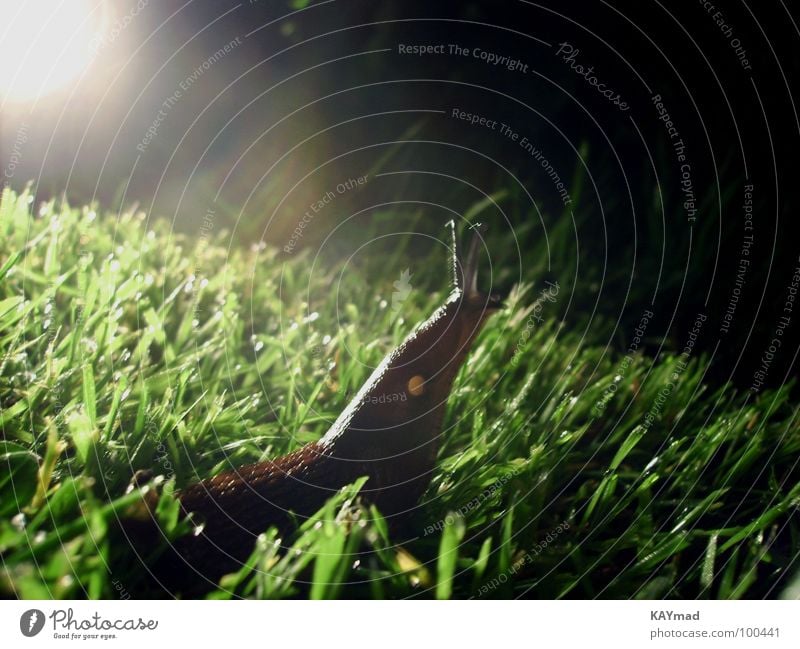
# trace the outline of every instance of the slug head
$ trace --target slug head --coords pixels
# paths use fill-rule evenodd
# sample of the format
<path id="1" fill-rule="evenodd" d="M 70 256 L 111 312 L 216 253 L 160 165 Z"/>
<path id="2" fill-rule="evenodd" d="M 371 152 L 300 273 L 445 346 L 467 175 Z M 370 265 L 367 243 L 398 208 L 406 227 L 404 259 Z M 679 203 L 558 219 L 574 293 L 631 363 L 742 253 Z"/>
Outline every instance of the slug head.
<path id="1" fill-rule="evenodd" d="M 479 291 L 477 282 L 480 236 L 479 230 L 474 234 L 465 263 L 459 263 L 453 234 L 453 260 L 454 288 L 446 302 L 408 336 L 403 343 L 385 357 L 321 441 L 337 459 L 356 464 L 361 475 L 371 475 L 365 491 L 386 489 L 410 481 L 427 483 L 435 462 L 444 411 L 456 375 L 487 318 L 500 307 L 500 300 Z M 463 268 L 463 280 L 459 282 L 459 267 Z"/>

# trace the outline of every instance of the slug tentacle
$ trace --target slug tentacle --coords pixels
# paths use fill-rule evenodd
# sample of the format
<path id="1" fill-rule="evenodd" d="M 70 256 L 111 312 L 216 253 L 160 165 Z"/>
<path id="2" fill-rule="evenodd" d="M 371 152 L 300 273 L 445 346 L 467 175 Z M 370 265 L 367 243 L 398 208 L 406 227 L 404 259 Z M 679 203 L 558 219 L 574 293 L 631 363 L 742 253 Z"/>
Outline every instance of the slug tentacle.
<path id="1" fill-rule="evenodd" d="M 465 287 L 465 293 L 471 299 L 477 299 L 482 297 L 477 286 L 479 254 L 479 246 L 482 241 L 482 235 L 486 229 L 482 224 L 476 224 L 473 228 L 474 234 L 471 240 L 469 249 L 464 267 Z"/>

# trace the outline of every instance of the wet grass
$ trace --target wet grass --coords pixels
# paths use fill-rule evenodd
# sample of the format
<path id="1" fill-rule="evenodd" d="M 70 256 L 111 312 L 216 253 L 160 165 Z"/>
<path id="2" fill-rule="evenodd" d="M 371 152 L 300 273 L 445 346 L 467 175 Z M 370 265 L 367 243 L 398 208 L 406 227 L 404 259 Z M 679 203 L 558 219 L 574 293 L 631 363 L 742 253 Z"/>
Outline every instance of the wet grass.
<path id="1" fill-rule="evenodd" d="M 153 556 L 137 556 L 117 531 L 116 518 L 129 515 L 144 490 L 159 489 L 158 518 L 166 544 L 189 527 L 179 519 L 172 490 L 231 466 L 274 457 L 320 437 L 380 359 L 440 303 L 448 288 L 441 247 L 412 267 L 412 287 L 398 315 L 391 307 L 393 283 L 408 264 L 400 248 L 353 269 L 300 252 L 284 257 L 272 248 L 228 249 L 224 232 L 194 240 L 175 235 L 138 213 L 108 214 L 50 203 L 35 206 L 30 195 L 5 192 L 0 212 L 0 595 L 21 598 L 128 597 Z M 713 598 L 778 597 L 796 572 L 800 533 L 800 427 L 787 385 L 755 396 L 703 382 L 708 359 L 676 349 L 653 358 L 624 350 L 634 332 L 618 332 L 626 341 L 615 351 L 593 328 L 563 326 L 560 316 L 578 287 L 566 229 L 550 235 L 563 275 L 532 262 L 479 339 L 453 390 L 436 477 L 401 537 L 390 532 L 380 513 L 359 503 L 358 484 L 346 489 L 287 539 L 265 530 L 247 564 L 208 597 L 366 597 Z M 499 269 L 514 245 L 505 234 L 489 233 L 488 246 Z M 129 492 L 130 478 L 138 469 L 152 469 L 164 478 Z M 543 295 L 545 275 L 560 288 L 552 300 Z M 527 250 L 530 261 L 543 259 L 542 250 Z"/>

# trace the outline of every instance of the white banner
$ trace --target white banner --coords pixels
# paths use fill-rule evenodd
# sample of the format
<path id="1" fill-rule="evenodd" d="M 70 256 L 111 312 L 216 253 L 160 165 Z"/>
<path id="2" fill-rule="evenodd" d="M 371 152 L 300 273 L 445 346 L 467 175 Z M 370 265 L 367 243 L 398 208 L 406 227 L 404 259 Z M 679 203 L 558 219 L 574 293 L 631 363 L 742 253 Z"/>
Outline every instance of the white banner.
<path id="1" fill-rule="evenodd" d="M 800 601 L 482 601 L 391 601 L 270 602 L 266 601 L 125 601 L 87 602 L 11 601 L 0 603 L 0 635 L 3 647 L 86 646 L 132 647 L 155 646 L 186 646 L 186 642 L 197 642 L 199 647 L 231 649 L 257 643 L 267 649 L 278 647 L 340 646 L 344 641 L 354 647 L 369 646 L 382 649 L 435 646 L 436 641 L 463 648 L 508 646 L 533 647 L 561 646 L 612 647 L 793 647 L 800 647 Z"/>

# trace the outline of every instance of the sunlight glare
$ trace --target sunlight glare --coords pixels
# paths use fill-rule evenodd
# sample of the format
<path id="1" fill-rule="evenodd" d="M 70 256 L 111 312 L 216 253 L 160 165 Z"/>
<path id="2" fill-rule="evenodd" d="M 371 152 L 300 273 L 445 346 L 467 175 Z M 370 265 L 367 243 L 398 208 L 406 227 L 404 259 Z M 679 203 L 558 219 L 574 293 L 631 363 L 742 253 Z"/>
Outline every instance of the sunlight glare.
<path id="1" fill-rule="evenodd" d="M 0 12 L 4 16 L 0 23 L 0 52 L 2 64 L 0 68 L 0 98 L 14 102 L 26 101 L 49 94 L 76 79 L 88 67 L 94 56 L 92 45 L 96 40 L 101 27 L 102 1 L 92 0 L 24 0 L 18 4 L 8 3 Z"/>

